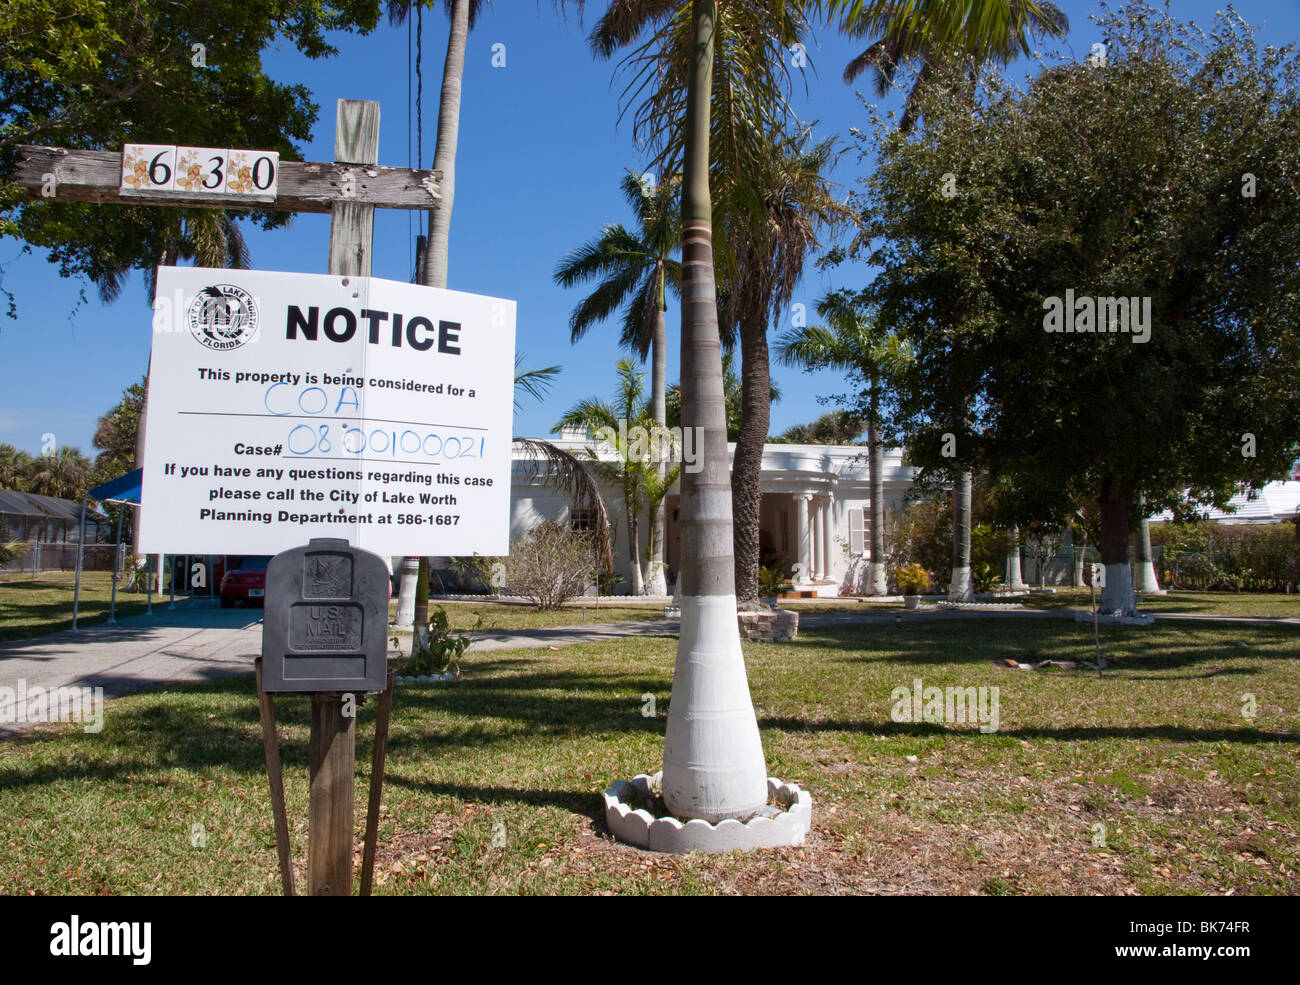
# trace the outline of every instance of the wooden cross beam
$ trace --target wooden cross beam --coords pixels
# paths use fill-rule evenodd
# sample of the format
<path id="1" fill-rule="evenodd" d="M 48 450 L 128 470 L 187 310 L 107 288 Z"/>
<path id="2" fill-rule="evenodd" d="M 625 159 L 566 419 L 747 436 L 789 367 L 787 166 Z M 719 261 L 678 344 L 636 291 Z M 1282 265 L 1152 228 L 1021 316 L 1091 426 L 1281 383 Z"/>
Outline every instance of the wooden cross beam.
<path id="1" fill-rule="evenodd" d="M 236 210 L 330 213 L 335 203 L 346 202 L 381 208 L 431 210 L 439 207 L 438 185 L 441 171 L 390 167 L 364 162 L 280 162 L 277 197 L 272 201 L 252 201 L 245 195 L 204 193 L 188 195 L 182 192 L 121 194 L 120 187 L 122 171 L 122 152 L 66 149 L 57 147 L 22 145 L 14 182 L 33 196 L 56 201 L 194 207 Z"/>

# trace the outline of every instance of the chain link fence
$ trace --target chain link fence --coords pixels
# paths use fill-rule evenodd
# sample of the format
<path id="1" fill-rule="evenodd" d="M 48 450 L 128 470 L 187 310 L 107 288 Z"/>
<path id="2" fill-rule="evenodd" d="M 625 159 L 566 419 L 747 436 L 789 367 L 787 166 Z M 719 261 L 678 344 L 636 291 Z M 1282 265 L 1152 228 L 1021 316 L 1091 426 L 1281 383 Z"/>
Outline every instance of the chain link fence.
<path id="1" fill-rule="evenodd" d="M 74 572 L 77 566 L 78 546 L 75 542 L 69 543 L 64 542 L 54 543 L 29 542 L 25 550 L 6 563 L 0 565 L 0 573 L 11 574 L 27 574 L 36 579 L 41 573 L 60 572 Z M 130 545 L 98 544 L 85 544 L 83 550 L 82 566 L 85 571 L 113 571 L 116 563 L 120 571 Z"/>

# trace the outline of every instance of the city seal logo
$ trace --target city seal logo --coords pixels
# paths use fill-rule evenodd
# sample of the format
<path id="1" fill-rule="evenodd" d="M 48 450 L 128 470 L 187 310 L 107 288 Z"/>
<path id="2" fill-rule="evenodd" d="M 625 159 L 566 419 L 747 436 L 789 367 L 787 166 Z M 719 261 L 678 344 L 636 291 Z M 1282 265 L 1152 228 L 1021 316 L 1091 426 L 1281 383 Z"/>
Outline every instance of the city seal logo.
<path id="1" fill-rule="evenodd" d="M 218 351 L 226 351 L 240 347 L 256 337 L 259 319 L 258 307 L 255 298 L 242 288 L 227 284 L 217 284 L 203 289 L 189 304 L 187 316 L 189 328 L 193 336 L 206 347 Z"/>

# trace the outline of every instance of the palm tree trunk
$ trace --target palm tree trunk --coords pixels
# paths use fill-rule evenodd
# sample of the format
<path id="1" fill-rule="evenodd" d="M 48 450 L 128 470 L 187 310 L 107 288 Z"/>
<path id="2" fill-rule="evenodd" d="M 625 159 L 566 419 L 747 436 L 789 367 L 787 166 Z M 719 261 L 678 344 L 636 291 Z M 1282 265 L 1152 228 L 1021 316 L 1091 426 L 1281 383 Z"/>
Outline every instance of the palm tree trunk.
<path id="1" fill-rule="evenodd" d="M 439 208 L 430 211 L 428 223 L 429 234 L 424 261 L 420 267 L 421 281 L 424 285 L 443 288 L 447 286 L 450 223 L 454 196 L 455 169 L 463 72 L 469 25 L 470 0 L 455 0 L 452 8 L 450 32 L 442 82 L 436 144 L 433 167 L 443 172 L 439 186 Z M 426 626 L 428 621 L 428 593 L 429 559 L 421 556 L 410 590 L 414 597 L 414 622 L 416 626 Z M 408 565 L 404 565 L 400 595 L 407 592 Z"/>
<path id="2" fill-rule="evenodd" d="M 716 8 L 715 0 L 693 0 L 684 154 L 682 271 L 682 427 L 699 427 L 700 471 L 684 471 L 681 482 L 681 625 L 663 758 L 662 792 L 668 809 L 679 818 L 701 818 L 709 822 L 751 816 L 766 804 L 766 766 L 747 682 L 736 614 L 726 422 L 713 260 L 711 203 L 708 180 L 710 118 Z"/>
<path id="3" fill-rule="evenodd" d="M 973 601 L 974 595 L 971 573 L 971 514 L 972 474 L 964 469 L 956 478 L 953 491 L 953 563 L 948 597 L 952 601 Z"/>
<path id="4" fill-rule="evenodd" d="M 868 426 L 868 436 L 869 452 L 868 456 L 870 509 L 870 556 L 866 595 L 887 595 L 887 584 L 885 568 L 883 480 L 883 448 L 879 432 L 878 399 L 875 395 L 876 382 L 873 378 L 871 405 Z"/>
<path id="5" fill-rule="evenodd" d="M 1023 579 L 1020 560 L 1020 540 L 1018 527 L 1012 526 L 1008 533 L 1007 576 L 1007 588 L 1012 591 L 1020 591 L 1027 590 L 1028 586 Z"/>
<path id="6" fill-rule="evenodd" d="M 666 427 L 666 322 L 662 302 L 662 264 L 660 305 L 656 306 L 652 342 L 651 412 L 654 422 L 661 428 Z M 645 594 L 655 596 L 667 595 L 666 577 L 664 569 L 664 555 L 666 535 L 666 496 L 655 507 L 651 521 L 651 548 L 649 552 L 648 569 L 645 581 Z M 662 456 L 657 454 L 656 472 L 661 485 L 665 477 L 667 466 Z M 657 440 L 651 444 L 657 452 L 661 450 L 661 443 Z"/>
<path id="7" fill-rule="evenodd" d="M 645 594 L 645 589 L 640 562 L 639 527 L 639 517 L 637 511 L 629 506 L 627 513 L 629 544 L 629 559 L 632 578 L 630 589 L 632 596 L 640 596 Z"/>
<path id="8" fill-rule="evenodd" d="M 1144 495 L 1140 501 L 1144 507 L 1137 531 L 1137 555 L 1136 574 L 1137 578 L 1136 591 L 1146 595 L 1163 595 L 1167 593 L 1160 588 L 1153 561 L 1150 534 L 1149 519 L 1146 515 Z"/>
<path id="9" fill-rule="evenodd" d="M 770 400 L 771 390 L 769 356 L 765 321 L 761 315 L 742 320 L 740 331 L 742 369 L 741 427 L 736 445 L 731 477 L 733 515 L 735 519 L 734 542 L 736 595 L 741 606 L 757 602 L 760 555 L 760 522 L 762 454 L 770 422 Z"/>
<path id="10" fill-rule="evenodd" d="M 423 284 L 446 288 L 449 250 L 449 236 L 455 184 L 455 170 L 463 73 L 469 26 L 470 0 L 454 0 L 447 51 L 442 80 L 437 134 L 433 168 L 442 172 L 439 188 L 439 207 L 429 212 L 429 234 Z"/>

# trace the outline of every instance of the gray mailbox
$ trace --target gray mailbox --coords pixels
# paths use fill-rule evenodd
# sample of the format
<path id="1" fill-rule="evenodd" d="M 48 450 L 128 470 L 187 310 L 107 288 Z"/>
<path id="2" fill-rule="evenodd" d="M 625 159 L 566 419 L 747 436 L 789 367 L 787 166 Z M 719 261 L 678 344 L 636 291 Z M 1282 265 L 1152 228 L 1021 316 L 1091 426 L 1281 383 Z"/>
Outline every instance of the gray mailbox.
<path id="1" fill-rule="evenodd" d="M 387 639 L 389 570 L 380 556 L 351 546 L 343 539 L 320 538 L 274 556 L 267 567 L 263 638 L 263 692 L 382 692 L 387 686 Z"/>

